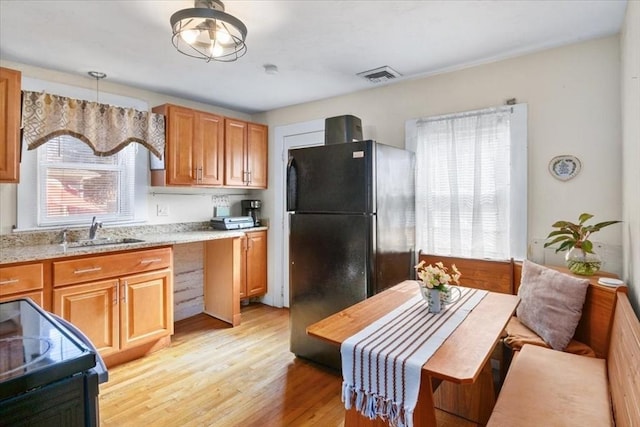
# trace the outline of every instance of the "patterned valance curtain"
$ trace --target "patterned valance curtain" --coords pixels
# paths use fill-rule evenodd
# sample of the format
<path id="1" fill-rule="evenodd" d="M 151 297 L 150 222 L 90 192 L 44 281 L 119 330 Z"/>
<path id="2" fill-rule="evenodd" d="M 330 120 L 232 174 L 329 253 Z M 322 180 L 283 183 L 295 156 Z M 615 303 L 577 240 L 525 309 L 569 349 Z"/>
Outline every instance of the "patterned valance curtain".
<path id="1" fill-rule="evenodd" d="M 83 100 L 79 100 L 41 92 L 23 91 L 22 122 L 24 140 L 31 151 L 56 136 L 70 135 L 79 139 L 89 145 L 97 156 L 109 156 L 121 150 L 132 142 L 141 143 L 160 159 L 163 155 L 165 143 L 164 116 L 158 114 Z"/>

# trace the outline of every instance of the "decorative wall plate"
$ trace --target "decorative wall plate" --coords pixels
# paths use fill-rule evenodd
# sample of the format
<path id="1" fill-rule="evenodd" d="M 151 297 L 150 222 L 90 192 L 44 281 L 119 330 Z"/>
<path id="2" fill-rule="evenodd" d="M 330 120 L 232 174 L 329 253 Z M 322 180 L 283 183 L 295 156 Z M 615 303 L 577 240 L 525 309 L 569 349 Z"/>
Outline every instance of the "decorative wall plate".
<path id="1" fill-rule="evenodd" d="M 577 157 L 570 155 L 560 155 L 560 156 L 553 157 L 549 163 L 549 173 L 556 178 L 562 181 L 566 181 L 576 176 L 581 171 L 581 162 Z"/>

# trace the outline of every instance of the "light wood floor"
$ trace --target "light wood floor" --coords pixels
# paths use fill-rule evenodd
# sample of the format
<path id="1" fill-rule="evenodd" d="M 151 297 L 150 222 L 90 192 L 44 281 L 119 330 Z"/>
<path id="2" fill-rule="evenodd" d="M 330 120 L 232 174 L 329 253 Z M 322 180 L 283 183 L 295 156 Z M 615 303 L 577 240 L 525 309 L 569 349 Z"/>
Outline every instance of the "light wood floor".
<path id="1" fill-rule="evenodd" d="M 338 427 L 343 425 L 344 409 L 340 399 L 341 379 L 339 375 L 306 361 L 295 358 L 289 350 L 288 310 L 253 304 L 242 309 L 242 326 L 232 328 L 222 322 L 203 314 L 177 322 L 171 347 L 148 356 L 110 369 L 108 382 L 100 386 L 100 415 L 102 427 L 151 426 L 155 427 L 170 426 L 260 427 L 299 426 Z M 438 427 L 475 427 L 476 425 L 440 411 Z"/>

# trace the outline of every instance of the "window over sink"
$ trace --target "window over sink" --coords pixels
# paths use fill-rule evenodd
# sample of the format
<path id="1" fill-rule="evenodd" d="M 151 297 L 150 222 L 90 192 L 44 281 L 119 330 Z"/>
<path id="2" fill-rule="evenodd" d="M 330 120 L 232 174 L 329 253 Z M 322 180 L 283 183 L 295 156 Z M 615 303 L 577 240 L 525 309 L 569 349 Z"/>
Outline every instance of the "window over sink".
<path id="1" fill-rule="evenodd" d="M 104 224 L 140 223 L 146 221 L 147 216 L 148 162 L 150 152 L 141 144 L 131 144 L 121 151 L 111 156 L 96 156 L 89 145 L 70 135 L 61 135 L 53 138 L 33 151 L 22 148 L 21 179 L 17 189 L 17 229 L 22 230 L 79 225 L 88 226 L 95 215 Z M 72 98 L 93 100 L 97 96 L 94 90 L 23 77 L 22 89 L 34 91 L 44 91 Z M 147 102 L 107 93 L 100 93 L 100 102 L 143 110 L 148 110 Z"/>
<path id="2" fill-rule="evenodd" d="M 88 145 L 75 137 L 64 135 L 52 139 L 38 149 L 38 225 L 55 225 L 79 222 L 85 223 L 90 222 L 93 216 L 97 216 L 103 221 L 131 221 L 134 217 L 135 177 L 135 151 L 137 147 L 133 144 L 110 156 L 96 156 Z"/>

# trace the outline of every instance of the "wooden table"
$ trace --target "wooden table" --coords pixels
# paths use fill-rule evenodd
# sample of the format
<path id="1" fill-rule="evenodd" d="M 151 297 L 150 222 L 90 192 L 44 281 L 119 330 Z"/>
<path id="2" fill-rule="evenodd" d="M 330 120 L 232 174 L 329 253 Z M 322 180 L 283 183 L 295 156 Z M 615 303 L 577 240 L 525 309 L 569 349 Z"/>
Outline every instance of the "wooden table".
<path id="1" fill-rule="evenodd" d="M 423 366 L 418 402 L 414 414 L 414 427 L 436 426 L 434 399 L 433 392 L 443 380 L 459 384 L 472 384 L 480 377 L 483 370 L 491 376 L 489 358 L 508 321 L 515 311 L 519 298 L 514 295 L 489 292 Z M 401 305 L 419 292 L 416 281 L 405 281 L 370 298 L 309 326 L 306 330 L 308 334 L 338 345 L 348 338 Z M 352 409 L 346 412 L 345 427 L 386 426 L 385 422 L 378 420 L 371 421 Z"/>

